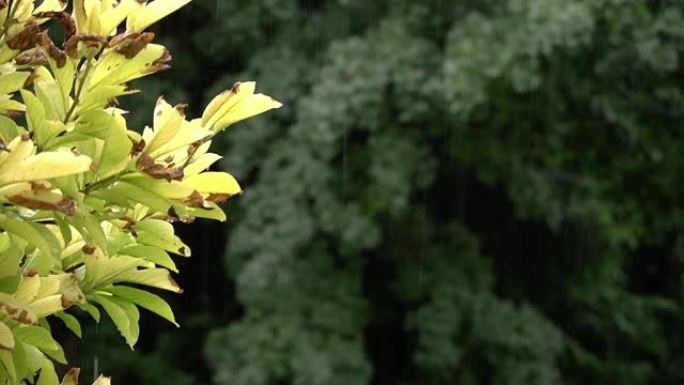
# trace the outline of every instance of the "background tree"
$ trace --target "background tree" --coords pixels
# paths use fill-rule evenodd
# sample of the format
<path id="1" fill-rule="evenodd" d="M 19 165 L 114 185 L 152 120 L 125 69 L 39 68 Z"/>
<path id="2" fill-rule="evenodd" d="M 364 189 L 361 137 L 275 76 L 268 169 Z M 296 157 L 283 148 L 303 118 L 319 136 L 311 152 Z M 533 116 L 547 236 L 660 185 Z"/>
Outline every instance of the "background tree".
<path id="1" fill-rule="evenodd" d="M 195 316 L 184 340 L 172 339 L 166 334 L 144 343 L 143 357 L 121 359 L 120 368 L 148 367 L 154 362 L 178 384 L 206 383 L 211 376 L 216 384 L 550 384 L 554 383 L 677 384 L 684 380 L 682 327 L 683 133 L 682 55 L 684 48 L 684 7 L 679 1 L 611 0 L 401 1 L 206 1 L 161 26 L 182 31 L 167 43 L 182 54 L 165 78 L 147 86 L 165 93 L 179 87 L 195 107 L 240 77 L 253 77 L 287 105 L 276 114 L 250 122 L 223 142 L 224 165 L 244 181 L 245 191 L 228 231 L 226 257 L 220 262 L 216 246 L 200 248 L 214 258 L 208 265 L 194 265 L 187 296 L 202 300 L 176 304 Z M 221 227 L 204 227 L 189 234 L 198 246 L 225 239 Z M 197 349 L 208 327 L 213 327 L 205 346 L 206 368 L 200 356 L 186 359 L 188 349 Z M 168 377 L 151 371 L 147 383 L 168 383 Z M 217 272 L 222 261 L 227 275 Z M 160 365 L 180 361 L 171 369 Z"/>

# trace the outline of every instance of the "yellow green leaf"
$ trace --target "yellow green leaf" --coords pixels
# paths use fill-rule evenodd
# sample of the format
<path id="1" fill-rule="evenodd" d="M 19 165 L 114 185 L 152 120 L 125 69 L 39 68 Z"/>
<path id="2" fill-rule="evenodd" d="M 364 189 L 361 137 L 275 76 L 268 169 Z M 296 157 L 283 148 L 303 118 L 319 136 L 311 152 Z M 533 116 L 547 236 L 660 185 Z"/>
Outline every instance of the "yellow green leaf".
<path id="1" fill-rule="evenodd" d="M 164 267 L 174 272 L 178 272 L 176 265 L 167 252 L 160 248 L 155 246 L 135 245 L 123 249 L 119 251 L 121 254 L 143 259 L 153 263 L 159 266 Z"/>
<path id="2" fill-rule="evenodd" d="M 146 269 L 134 271 L 130 271 L 119 275 L 116 280 L 118 282 L 125 282 L 138 284 L 153 287 L 178 293 L 182 293 L 182 290 L 171 276 L 168 270 L 159 268 L 152 269 Z"/>
<path id="3" fill-rule="evenodd" d="M 45 358 L 43 362 L 43 366 L 42 366 L 38 380 L 36 385 L 59 385 L 59 380 L 55 371 L 54 366 L 49 359 Z"/>
<path id="4" fill-rule="evenodd" d="M 8 147 L 12 151 L 8 154 L 4 153 L 0 154 L 0 185 L 19 182 L 55 178 L 80 173 L 88 171 L 92 161 L 89 157 L 81 155 L 77 155 L 69 151 L 64 151 L 44 152 L 33 155 L 35 152 L 35 145 L 29 139 L 15 138 Z"/>
<path id="5" fill-rule="evenodd" d="M 92 385 L 111 385 L 111 380 L 109 377 L 99 376 L 96 380 Z"/>
<path id="6" fill-rule="evenodd" d="M 4 322 L 0 322 L 0 349 L 10 350 L 14 349 L 15 345 L 14 335 L 13 335 L 12 331 Z"/>
<path id="7" fill-rule="evenodd" d="M 163 299 L 158 296 L 143 290 L 138 289 L 126 286 L 112 286 L 106 290 L 114 295 L 128 301 L 157 314 L 177 326 L 173 313 L 170 307 Z"/>
<path id="8" fill-rule="evenodd" d="M 190 2 L 192 0 L 154 0 L 133 10 L 127 20 L 127 30 L 131 32 L 138 32 L 142 31 L 152 24 L 169 15 Z"/>
<path id="9" fill-rule="evenodd" d="M 80 323 L 76 317 L 63 311 L 55 314 L 56 317 L 63 321 L 64 325 L 76 335 L 80 338 L 82 337 L 82 331 Z"/>
<path id="10" fill-rule="evenodd" d="M 0 93 L 7 94 L 15 92 L 22 88 L 27 79 L 30 74 L 29 72 L 15 72 L 7 73 L 0 75 Z"/>
<path id="11" fill-rule="evenodd" d="M 234 85 L 232 89 L 224 92 L 215 97 L 206 108 L 202 117 L 202 125 L 216 132 L 228 126 L 237 122 L 254 116 L 275 108 L 280 108 L 282 104 L 270 97 L 262 94 L 254 94 L 256 84 L 253 82 L 239 82 Z"/>
<path id="12" fill-rule="evenodd" d="M 131 320 L 125 310 L 110 298 L 95 293 L 91 298 L 92 301 L 101 305 L 126 341 L 131 348 L 135 345 L 138 336 L 133 333 L 135 331 L 131 329 Z"/>
<path id="13" fill-rule="evenodd" d="M 60 385 L 78 385 L 78 381 L 80 373 L 80 369 L 78 368 L 71 368 L 64 376 Z"/>
<path id="14" fill-rule="evenodd" d="M 140 244 L 159 247 L 172 253 L 184 256 L 190 256 L 190 250 L 188 246 L 182 242 L 182 240 L 174 234 L 173 226 L 168 222 L 156 219 L 146 219 L 136 224 L 136 229 L 138 236 L 138 241 Z"/>
<path id="15" fill-rule="evenodd" d="M 183 183 L 193 188 L 202 193 L 209 193 L 235 195 L 240 193 L 242 191 L 238 183 L 232 175 L 224 172 L 205 172 L 200 174 L 190 176 L 184 179 Z"/>

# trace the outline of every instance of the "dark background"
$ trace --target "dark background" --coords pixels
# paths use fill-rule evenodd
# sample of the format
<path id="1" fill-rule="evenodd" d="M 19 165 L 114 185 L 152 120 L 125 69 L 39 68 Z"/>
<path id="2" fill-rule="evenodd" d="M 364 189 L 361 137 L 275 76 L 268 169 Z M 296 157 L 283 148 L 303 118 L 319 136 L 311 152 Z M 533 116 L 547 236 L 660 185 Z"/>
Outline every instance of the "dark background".
<path id="1" fill-rule="evenodd" d="M 158 39 L 174 53 L 171 70 L 135 85 L 145 92 L 121 101 L 131 112 L 130 128 L 139 129 L 150 122 L 155 99 L 161 93 L 172 103 L 189 102 L 189 115 L 198 116 L 211 97 L 238 80 L 257 80 L 259 90 L 282 100 L 284 108 L 230 128 L 214 145 L 224 157 L 221 167 L 239 178 L 246 192 L 228 204 L 228 224 L 201 221 L 178 229 L 194 250 L 192 259 L 179 261 L 184 295 L 170 296 L 182 329 L 147 314 L 142 317 L 142 341 L 131 353 L 111 325 L 86 323 L 83 343 L 67 340 L 72 355 L 90 377 L 94 369 L 115 376 L 114 384 L 177 385 L 202 384 L 263 385 L 412 385 L 673 384 L 684 384 L 684 178 L 684 3 L 672 0 L 334 0 L 196 0 L 157 27 Z"/>

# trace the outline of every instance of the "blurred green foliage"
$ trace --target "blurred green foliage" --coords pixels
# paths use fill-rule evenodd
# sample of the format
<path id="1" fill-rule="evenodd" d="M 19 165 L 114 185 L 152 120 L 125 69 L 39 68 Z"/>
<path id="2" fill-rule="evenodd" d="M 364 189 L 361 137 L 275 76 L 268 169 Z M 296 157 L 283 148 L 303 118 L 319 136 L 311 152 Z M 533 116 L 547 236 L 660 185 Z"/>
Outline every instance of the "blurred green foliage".
<path id="1" fill-rule="evenodd" d="M 684 80 L 684 4 L 674 0 L 509 0 L 501 1 L 305 0 L 197 0 L 163 27 L 165 40 L 175 55 L 174 68 L 148 89 L 199 110 L 211 95 L 239 80 L 252 79 L 286 105 L 280 111 L 233 128 L 223 146 L 223 167 L 241 179 L 246 191 L 232 211 L 225 258 L 221 258 L 223 228 L 208 227 L 191 234 L 205 249 L 194 254 L 205 263 L 187 267 L 185 299 L 175 305 L 181 319 L 200 319 L 186 331 L 168 330 L 131 359 L 122 354 L 107 356 L 109 368 L 155 367 L 160 374 L 145 376 L 145 385 L 207 383 L 242 385 L 453 384 L 535 385 L 540 384 L 678 384 L 684 381 L 683 283 L 684 259 Z M 143 95 L 131 105 L 154 104 Z"/>

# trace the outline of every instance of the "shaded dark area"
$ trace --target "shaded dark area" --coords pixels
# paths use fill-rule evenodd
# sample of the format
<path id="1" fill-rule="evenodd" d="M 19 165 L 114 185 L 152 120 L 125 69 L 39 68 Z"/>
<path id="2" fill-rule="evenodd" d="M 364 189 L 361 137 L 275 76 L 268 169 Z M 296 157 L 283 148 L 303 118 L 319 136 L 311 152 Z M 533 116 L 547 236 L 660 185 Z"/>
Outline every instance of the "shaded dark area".
<path id="1" fill-rule="evenodd" d="M 224 156 L 221 167 L 237 176 L 246 192 L 230 203 L 228 224 L 197 222 L 179 232 L 193 249 L 193 258 L 178 262 L 184 294 L 170 299 L 182 329 L 143 314 L 140 346 L 128 352 L 110 325 L 88 326 L 79 358 L 89 377 L 95 364 L 122 384 L 344 385 L 449 384 L 517 385 L 554 384 L 679 384 L 684 381 L 683 282 L 684 262 L 684 81 L 684 5 L 677 1 L 549 0 L 466 1 L 376 1 L 196 0 L 158 27 L 158 36 L 174 54 L 173 69 L 139 85 L 146 92 L 121 101 L 132 113 L 131 127 L 148 124 L 156 97 L 163 93 L 170 102 L 189 102 L 188 114 L 198 116 L 211 96 L 240 80 L 257 80 L 259 89 L 286 104 L 276 112 L 230 128 L 215 146 Z"/>

